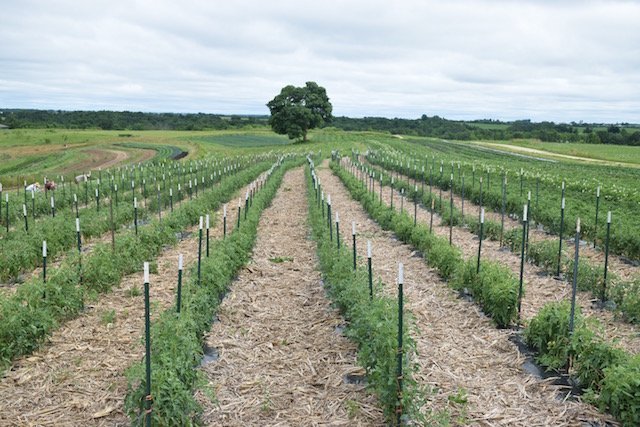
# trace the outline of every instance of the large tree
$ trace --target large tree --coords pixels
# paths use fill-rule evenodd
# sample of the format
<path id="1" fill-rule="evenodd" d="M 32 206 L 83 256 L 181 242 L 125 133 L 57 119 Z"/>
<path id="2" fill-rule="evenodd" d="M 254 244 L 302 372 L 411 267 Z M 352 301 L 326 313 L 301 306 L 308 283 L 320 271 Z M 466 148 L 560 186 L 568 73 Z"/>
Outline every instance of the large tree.
<path id="1" fill-rule="evenodd" d="M 279 95 L 275 96 L 267 105 L 270 110 L 271 115 L 269 123 L 274 131 L 280 134 L 287 134 L 290 139 L 302 138 L 306 142 L 308 130 L 315 128 L 331 120 L 332 106 L 324 88 L 313 82 L 307 82 L 304 87 L 287 86 L 282 89 Z"/>

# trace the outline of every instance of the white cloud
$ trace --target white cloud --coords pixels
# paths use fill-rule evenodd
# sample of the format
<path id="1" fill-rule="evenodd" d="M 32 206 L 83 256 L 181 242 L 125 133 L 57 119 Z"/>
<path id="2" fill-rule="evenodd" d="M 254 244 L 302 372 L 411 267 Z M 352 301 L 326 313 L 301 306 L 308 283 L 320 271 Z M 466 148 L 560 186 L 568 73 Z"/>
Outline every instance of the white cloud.
<path id="1" fill-rule="evenodd" d="M 531 118 L 537 120 L 640 121 L 640 26 L 640 3 L 632 1 L 405 1 L 338 1 L 312 2 L 290 1 L 135 1 L 48 2 L 42 1 L 3 3 L 0 22 L 0 107 L 214 112 L 227 113 L 268 113 L 264 104 L 285 85 L 313 80 L 326 87 L 337 115 L 417 117 L 424 113 L 454 118 Z"/>

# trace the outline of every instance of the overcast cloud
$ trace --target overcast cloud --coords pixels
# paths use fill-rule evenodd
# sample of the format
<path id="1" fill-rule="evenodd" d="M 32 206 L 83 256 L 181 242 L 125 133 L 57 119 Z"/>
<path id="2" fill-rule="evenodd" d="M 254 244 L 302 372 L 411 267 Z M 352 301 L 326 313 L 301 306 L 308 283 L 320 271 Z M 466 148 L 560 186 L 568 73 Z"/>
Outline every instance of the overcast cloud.
<path id="1" fill-rule="evenodd" d="M 423 114 L 459 119 L 485 118 L 612 122 L 640 122 L 640 1 L 521 1 L 477 0 L 455 1 L 242 1 L 157 1 L 24 1 L 0 0 L 0 108 L 91 109 L 225 113 L 269 114 L 265 104 L 286 84 L 302 85 L 310 79 L 327 88 L 336 115 L 416 118 Z"/>

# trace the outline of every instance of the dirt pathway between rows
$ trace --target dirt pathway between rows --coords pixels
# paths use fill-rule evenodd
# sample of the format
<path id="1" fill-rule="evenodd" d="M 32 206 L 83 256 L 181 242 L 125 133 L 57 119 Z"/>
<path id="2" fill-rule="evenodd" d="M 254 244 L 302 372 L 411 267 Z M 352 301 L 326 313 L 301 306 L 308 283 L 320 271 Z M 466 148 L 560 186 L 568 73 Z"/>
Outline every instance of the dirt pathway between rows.
<path id="1" fill-rule="evenodd" d="M 217 402 L 213 403 L 200 393 L 198 397 L 204 406 L 204 424 L 231 426 L 298 425 L 319 426 L 368 426 L 385 425 L 374 398 L 366 393 L 363 386 L 345 383 L 344 376 L 363 371 L 356 365 L 355 346 L 335 329 L 344 321 L 325 296 L 320 273 L 316 269 L 315 245 L 309 238 L 304 174 L 301 167 L 287 173 L 271 207 L 265 210 L 259 224 L 257 241 L 250 264 L 241 272 L 219 309 L 219 322 L 214 323 L 207 337 L 208 346 L 218 349 L 219 359 L 203 366 L 203 370 L 215 391 Z"/>
<path id="2" fill-rule="evenodd" d="M 522 317 L 525 322 L 529 319 L 533 318 L 544 305 L 552 301 L 569 300 L 571 296 L 571 285 L 567 282 L 559 281 L 550 276 L 541 268 L 530 263 L 525 263 L 524 272 L 525 291 L 522 302 Z M 590 317 L 597 318 L 603 325 L 604 338 L 611 342 L 616 342 L 618 346 L 633 354 L 640 354 L 640 332 L 636 326 L 616 319 L 611 311 L 593 308 L 591 294 L 587 292 L 577 292 L 576 304 L 580 306 L 584 315 Z M 520 255 L 501 247 L 497 241 L 483 240 L 481 259 L 497 262 L 510 269 L 515 277 L 519 278 L 520 264 Z M 462 227 L 453 227 L 452 238 L 453 244 L 460 248 L 465 258 L 477 257 L 478 245 L 478 238 L 467 229 Z M 449 226 L 441 224 L 441 217 L 434 213 L 433 218 L 433 233 L 449 239 Z M 430 225 L 430 214 L 428 209 L 418 204 L 417 213 L 417 219 L 419 223 Z M 383 202 L 390 206 L 391 200 L 391 187 L 383 186 Z M 414 207 L 413 202 L 404 199 L 404 209 L 413 217 Z M 396 189 L 394 193 L 394 208 L 399 211 L 401 207 L 401 201 Z M 439 193 L 434 190 L 434 194 L 438 197 Z"/>
<path id="3" fill-rule="evenodd" d="M 640 278 L 640 265 L 634 265 L 627 262 L 621 257 L 610 253 L 609 258 L 608 271 L 615 274 L 625 281 L 629 281 Z M 599 247 L 594 250 L 592 241 L 580 246 L 580 256 L 587 259 L 595 265 L 604 266 L 604 249 Z M 549 233 L 532 225 L 529 231 L 529 242 L 537 242 L 549 240 L 558 242 L 558 236 Z M 563 242 L 563 248 L 571 255 L 573 254 L 574 242 L 571 238 L 575 231 L 575 224 L 565 223 L 565 238 Z M 464 214 L 480 216 L 480 206 L 465 197 L 464 204 Z M 520 219 L 512 217 L 505 213 L 504 222 L 505 233 L 512 229 L 521 227 Z M 501 213 L 485 207 L 485 219 L 501 224 Z M 598 225 L 601 230 L 606 229 L 607 210 L 601 203 Z M 422 188 L 422 183 L 394 171 L 393 176 L 418 186 L 418 190 Z M 448 210 L 451 196 L 450 191 L 442 190 L 442 204 Z M 462 210 L 462 198 L 454 193 L 453 198 L 455 207 L 460 211 Z M 501 177 L 493 177 L 492 182 L 492 188 L 501 185 Z M 433 186 L 433 192 L 438 199 L 441 191 L 437 186 Z M 535 210 L 535 196 L 532 191 L 531 210 Z M 429 192 L 428 175 L 424 186 L 425 192 Z M 523 207 L 526 202 L 527 188 L 524 188 Z M 376 194 L 379 194 L 379 180 L 375 186 Z M 473 184 L 470 182 L 465 182 L 465 189 Z M 479 186 L 478 177 L 474 186 Z M 371 165 L 379 169 L 379 165 Z M 616 225 L 612 222 L 612 230 Z M 558 208 L 558 217 L 560 214 L 560 208 Z M 571 205 L 567 204 L 567 210 Z"/>
<path id="4" fill-rule="evenodd" d="M 100 295 L 97 301 L 87 304 L 86 310 L 81 316 L 66 323 L 54 332 L 42 349 L 29 356 L 17 360 L 0 383 L 0 425 L 78 426 L 92 425 L 103 426 L 125 426 L 131 424 L 123 410 L 127 382 L 124 373 L 129 366 L 144 357 L 143 335 L 144 331 L 144 297 L 142 292 L 143 276 L 141 272 L 124 277 L 120 285 L 107 294 Z M 165 248 L 157 259 L 158 273 L 149 275 L 152 319 L 174 304 L 176 296 L 178 255 L 183 253 L 185 270 L 184 284 L 188 283 L 188 268 L 197 261 L 198 245 L 198 226 L 187 228 L 177 246 Z M 210 231 L 210 239 L 220 238 L 223 234 L 221 209 L 214 214 L 218 217 Z M 236 226 L 237 210 L 230 209 L 227 228 L 228 234 Z M 244 196 L 248 186 L 235 194 Z M 202 256 L 206 256 L 204 234 Z"/>
<path id="5" fill-rule="evenodd" d="M 368 216 L 359 203 L 354 201 L 340 181 L 324 165 L 316 170 L 324 190 L 331 195 L 333 210 L 339 212 L 341 220 L 346 224 L 356 220 L 359 241 L 358 252 L 364 260 L 367 239 L 372 241 L 374 274 L 381 277 L 386 286 L 384 291 L 394 296 L 396 292 L 395 282 L 398 262 L 405 264 L 405 282 L 406 308 L 415 315 L 418 372 L 414 375 L 421 386 L 433 388 L 433 394 L 424 396 L 429 400 L 426 406 L 436 411 L 449 411 L 453 425 L 464 424 L 487 426 L 583 426 L 585 422 L 597 422 L 608 419 L 590 406 L 570 400 L 564 401 L 557 399 L 558 387 L 529 375 L 522 370 L 524 359 L 513 344 L 508 341 L 510 331 L 497 329 L 475 304 L 460 300 L 411 248 L 397 240 L 392 233 L 384 231 Z M 454 403 L 466 395 L 468 402 L 466 406 Z"/>

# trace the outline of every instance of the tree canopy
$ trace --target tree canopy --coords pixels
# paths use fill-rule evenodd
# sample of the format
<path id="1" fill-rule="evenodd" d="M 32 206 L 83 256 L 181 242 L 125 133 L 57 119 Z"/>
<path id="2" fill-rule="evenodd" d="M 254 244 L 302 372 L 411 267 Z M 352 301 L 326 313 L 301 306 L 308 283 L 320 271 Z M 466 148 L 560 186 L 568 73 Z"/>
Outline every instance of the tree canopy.
<path id="1" fill-rule="evenodd" d="M 277 96 L 266 104 L 272 113 L 268 123 L 276 133 L 285 134 L 291 139 L 301 138 L 306 142 L 308 131 L 321 125 L 331 120 L 332 106 L 324 88 L 313 82 L 307 82 L 304 87 L 296 87 L 291 85 L 285 86 Z"/>

